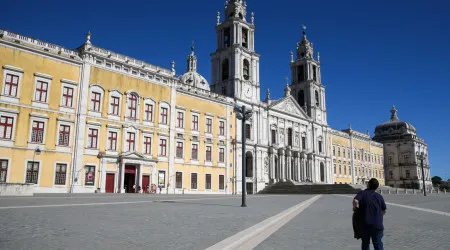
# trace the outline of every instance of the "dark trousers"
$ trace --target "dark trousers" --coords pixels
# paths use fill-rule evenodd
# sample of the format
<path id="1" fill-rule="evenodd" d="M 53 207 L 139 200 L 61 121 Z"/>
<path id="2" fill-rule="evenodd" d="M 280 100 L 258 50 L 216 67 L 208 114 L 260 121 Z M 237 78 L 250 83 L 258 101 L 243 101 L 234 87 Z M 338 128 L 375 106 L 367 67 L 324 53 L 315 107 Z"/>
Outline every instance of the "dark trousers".
<path id="1" fill-rule="evenodd" d="M 383 234 L 383 230 L 381 230 L 373 228 L 366 228 L 363 230 L 362 239 L 362 250 L 369 250 L 370 248 L 370 239 L 372 239 L 372 242 L 375 250 L 384 250 L 382 240 Z"/>

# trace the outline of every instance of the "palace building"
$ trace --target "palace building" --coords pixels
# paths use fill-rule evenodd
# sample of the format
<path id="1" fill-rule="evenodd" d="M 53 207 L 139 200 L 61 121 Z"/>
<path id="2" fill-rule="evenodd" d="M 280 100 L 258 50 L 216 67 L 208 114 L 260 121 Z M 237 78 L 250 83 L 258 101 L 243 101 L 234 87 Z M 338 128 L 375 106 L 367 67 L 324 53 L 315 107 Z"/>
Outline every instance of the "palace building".
<path id="1" fill-rule="evenodd" d="M 284 84 L 284 97 L 272 100 L 269 89 L 263 101 L 260 96 L 259 55 L 255 50 L 255 25 L 254 14 L 247 15 L 247 4 L 241 0 L 232 0 L 225 3 L 224 18 L 217 12 L 216 35 L 216 50 L 211 54 L 212 78 L 210 84 L 197 70 L 197 59 L 193 46 L 187 58 L 187 67 L 185 73 L 177 75 L 174 62 L 166 69 L 94 45 L 88 32 L 85 43 L 75 49 L 69 49 L 5 30 L 0 30 L 1 95 L 0 100 L 0 182 L 35 184 L 35 192 L 134 192 L 139 185 L 145 192 L 153 183 L 166 193 L 242 193 L 242 179 L 246 178 L 248 193 L 257 193 L 274 182 L 289 181 L 296 183 L 364 183 L 372 176 L 384 183 L 383 158 L 383 147 L 370 139 L 368 135 L 350 129 L 342 131 L 333 130 L 327 122 L 326 88 L 322 82 L 320 57 L 307 37 L 305 29 L 290 58 L 291 77 Z M 242 125 L 232 110 L 236 104 L 245 106 L 253 112 L 252 119 L 245 124 L 246 152 L 242 155 Z M 246 162 L 245 176 L 241 175 L 243 157 Z"/>

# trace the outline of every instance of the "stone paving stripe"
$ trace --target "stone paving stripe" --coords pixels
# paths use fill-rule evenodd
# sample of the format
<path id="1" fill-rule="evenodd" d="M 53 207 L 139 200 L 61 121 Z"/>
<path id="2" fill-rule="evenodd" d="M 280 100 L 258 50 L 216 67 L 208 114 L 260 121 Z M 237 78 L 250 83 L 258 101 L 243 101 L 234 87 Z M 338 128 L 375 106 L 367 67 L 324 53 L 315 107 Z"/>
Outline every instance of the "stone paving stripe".
<path id="1" fill-rule="evenodd" d="M 281 212 L 259 223 L 236 234 L 206 249 L 207 250 L 220 250 L 243 249 L 252 249 L 254 248 L 287 223 L 312 204 L 319 199 L 323 195 L 317 195 L 292 207 Z"/>
<path id="2" fill-rule="evenodd" d="M 386 202 L 387 205 L 395 206 L 400 207 L 406 208 L 410 209 L 415 210 L 432 213 L 441 215 L 448 216 L 450 217 L 450 213 L 429 209 L 412 206 L 399 204 L 395 203 Z M 342 196 L 347 197 L 354 198 L 353 196 L 343 195 L 339 195 Z"/>

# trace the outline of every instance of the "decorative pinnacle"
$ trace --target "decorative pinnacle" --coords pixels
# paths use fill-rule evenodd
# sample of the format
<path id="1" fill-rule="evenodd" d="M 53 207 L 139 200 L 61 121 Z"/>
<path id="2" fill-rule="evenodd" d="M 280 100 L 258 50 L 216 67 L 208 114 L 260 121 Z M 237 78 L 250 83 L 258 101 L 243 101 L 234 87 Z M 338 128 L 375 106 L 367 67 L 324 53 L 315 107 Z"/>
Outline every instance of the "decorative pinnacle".
<path id="1" fill-rule="evenodd" d="M 86 35 L 86 40 L 87 38 L 86 42 L 89 43 L 90 43 L 91 38 L 91 34 L 89 30 Z"/>
<path id="2" fill-rule="evenodd" d="M 266 92 L 266 100 L 270 100 L 270 89 L 267 89 Z"/>
<path id="3" fill-rule="evenodd" d="M 254 21 L 255 17 L 254 16 L 254 12 L 251 12 L 251 21 L 252 25 L 254 25 Z"/>
<path id="4" fill-rule="evenodd" d="M 391 120 L 398 120 L 397 111 L 397 110 L 393 104 L 391 111 Z"/>
<path id="5" fill-rule="evenodd" d="M 320 62 L 320 53 L 318 51 L 317 56 L 317 61 Z"/>
<path id="6" fill-rule="evenodd" d="M 352 130 L 352 127 L 350 122 L 349 125 L 349 129 Z"/>
<path id="7" fill-rule="evenodd" d="M 220 23 L 221 14 L 218 10 L 217 15 L 217 25 L 221 24 Z"/>
<path id="8" fill-rule="evenodd" d="M 302 25 L 303 35 L 306 35 L 306 31 L 307 27 L 303 24 Z"/>
<path id="9" fill-rule="evenodd" d="M 294 62 L 294 55 L 293 51 L 290 51 L 290 61 L 293 62 Z"/>
<path id="10" fill-rule="evenodd" d="M 195 48 L 194 43 L 194 41 L 192 41 L 191 50 L 191 54 L 194 55 Z"/>

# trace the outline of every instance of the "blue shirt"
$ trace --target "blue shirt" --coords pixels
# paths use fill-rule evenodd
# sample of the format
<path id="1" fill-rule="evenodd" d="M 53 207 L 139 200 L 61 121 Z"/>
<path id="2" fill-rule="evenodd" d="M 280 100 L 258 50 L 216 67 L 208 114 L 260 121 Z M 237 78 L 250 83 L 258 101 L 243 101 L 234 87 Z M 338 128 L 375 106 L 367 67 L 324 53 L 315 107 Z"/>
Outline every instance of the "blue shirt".
<path id="1" fill-rule="evenodd" d="M 384 200 L 382 196 L 374 190 L 362 190 L 356 195 L 354 199 L 358 200 L 359 204 L 360 213 L 362 217 L 361 219 L 364 226 L 369 226 L 379 230 L 384 230 L 383 221 L 383 216 L 382 212 L 386 210 L 386 205 Z"/>

